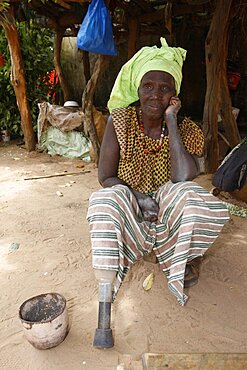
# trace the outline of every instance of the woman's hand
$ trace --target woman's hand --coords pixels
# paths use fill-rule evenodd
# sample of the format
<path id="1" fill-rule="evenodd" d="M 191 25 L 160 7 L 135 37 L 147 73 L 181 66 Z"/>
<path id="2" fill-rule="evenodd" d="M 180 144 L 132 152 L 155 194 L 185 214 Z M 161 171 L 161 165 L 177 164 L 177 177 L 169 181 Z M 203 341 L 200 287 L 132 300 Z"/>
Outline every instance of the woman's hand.
<path id="1" fill-rule="evenodd" d="M 179 98 L 177 97 L 171 97 L 170 102 L 168 106 L 165 111 L 165 119 L 168 116 L 172 116 L 176 117 L 179 110 L 180 110 L 181 106 L 181 102 Z"/>
<path id="2" fill-rule="evenodd" d="M 159 207 L 156 201 L 149 196 L 138 192 L 140 194 L 135 194 L 136 198 L 143 215 L 145 221 L 154 222 L 156 222 L 158 219 Z"/>

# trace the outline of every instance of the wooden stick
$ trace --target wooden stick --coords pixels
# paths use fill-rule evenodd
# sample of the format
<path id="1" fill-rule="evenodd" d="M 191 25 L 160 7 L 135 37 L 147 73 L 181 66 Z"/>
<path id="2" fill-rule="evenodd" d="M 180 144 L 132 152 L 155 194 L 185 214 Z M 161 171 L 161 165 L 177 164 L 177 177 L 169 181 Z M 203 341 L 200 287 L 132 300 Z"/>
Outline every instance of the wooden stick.
<path id="1" fill-rule="evenodd" d="M 55 2 L 64 8 L 69 9 L 67 10 L 71 9 L 71 5 L 67 4 L 65 1 L 61 0 L 55 0 L 57 1 Z"/>
<path id="2" fill-rule="evenodd" d="M 82 172 L 59 173 L 50 175 L 46 175 L 33 177 L 24 178 L 23 180 L 31 180 L 43 179 L 47 178 L 58 177 L 72 175 L 79 175 L 89 173 L 92 171 L 84 171 Z M 17 181 L 19 181 L 23 179 L 17 179 Z"/>
<path id="3" fill-rule="evenodd" d="M 231 146 L 229 142 L 222 133 L 218 131 L 218 134 L 229 147 L 231 148 Z"/>

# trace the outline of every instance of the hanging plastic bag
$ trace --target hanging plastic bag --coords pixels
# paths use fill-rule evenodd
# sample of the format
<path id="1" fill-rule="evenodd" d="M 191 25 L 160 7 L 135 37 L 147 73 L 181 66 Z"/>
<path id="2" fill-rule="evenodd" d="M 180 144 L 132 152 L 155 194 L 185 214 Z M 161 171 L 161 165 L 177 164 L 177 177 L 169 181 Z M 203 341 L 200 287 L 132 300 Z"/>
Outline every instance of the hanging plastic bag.
<path id="1" fill-rule="evenodd" d="M 92 0 L 89 6 L 77 36 L 77 48 L 88 51 L 93 53 L 107 55 L 117 55 L 117 51 L 115 45 L 113 37 L 111 18 L 107 8 L 103 0 Z"/>

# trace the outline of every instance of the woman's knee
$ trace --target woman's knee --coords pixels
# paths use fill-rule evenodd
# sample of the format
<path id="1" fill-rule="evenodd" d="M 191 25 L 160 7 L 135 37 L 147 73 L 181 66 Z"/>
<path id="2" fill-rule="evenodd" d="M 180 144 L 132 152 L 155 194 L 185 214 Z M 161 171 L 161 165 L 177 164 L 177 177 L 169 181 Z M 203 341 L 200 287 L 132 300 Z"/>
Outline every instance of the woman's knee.
<path id="1" fill-rule="evenodd" d="M 179 193 L 183 194 L 188 192 L 195 191 L 198 189 L 199 185 L 196 183 L 192 181 L 187 181 L 183 182 L 173 183 L 170 181 L 169 182 L 162 186 L 159 190 L 157 195 L 159 195 L 163 200 L 164 196 L 166 196 L 173 193 Z"/>
<path id="2" fill-rule="evenodd" d="M 193 181 L 184 181 L 186 182 L 181 182 L 174 184 L 173 185 L 170 190 L 170 192 L 177 192 L 183 194 L 194 192 L 198 192 L 197 191 L 202 188 L 195 182 Z"/>
<path id="3" fill-rule="evenodd" d="M 122 194 L 129 197 L 132 194 L 131 191 L 128 186 L 120 184 L 116 184 L 118 185 L 115 185 L 111 188 L 114 193 L 114 194 L 118 195 L 118 196 Z"/>

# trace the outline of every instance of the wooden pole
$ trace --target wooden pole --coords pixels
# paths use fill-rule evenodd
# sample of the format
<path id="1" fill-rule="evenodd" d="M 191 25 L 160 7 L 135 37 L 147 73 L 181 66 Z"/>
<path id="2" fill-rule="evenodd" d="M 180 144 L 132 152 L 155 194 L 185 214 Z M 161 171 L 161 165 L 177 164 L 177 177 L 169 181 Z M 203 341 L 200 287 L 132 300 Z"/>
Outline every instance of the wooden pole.
<path id="1" fill-rule="evenodd" d="M 88 52 L 84 50 L 82 50 L 83 61 L 84 75 L 86 83 L 87 84 L 90 79 L 91 76 L 90 69 L 89 52 Z"/>
<path id="2" fill-rule="evenodd" d="M 136 53 L 137 49 L 137 42 L 139 29 L 139 25 L 137 19 L 133 18 L 130 18 L 128 22 L 129 33 L 128 38 L 128 59 L 129 59 Z"/>
<path id="3" fill-rule="evenodd" d="M 221 116 L 225 131 L 225 135 L 230 144 L 232 148 L 238 144 L 241 140 L 236 120 L 232 112 L 232 103 L 228 85 L 227 78 L 227 69 L 228 47 L 229 34 L 230 16 L 230 11 L 233 9 L 230 9 L 228 16 L 227 32 L 223 35 L 225 39 L 223 40 L 224 50 L 224 63 L 222 64 L 221 79 Z"/>
<path id="4" fill-rule="evenodd" d="M 99 56 L 95 64 L 93 72 L 91 77 L 87 84 L 83 94 L 82 101 L 82 108 L 84 112 L 84 131 L 86 135 L 90 138 L 94 150 L 95 158 L 95 163 L 98 164 L 99 157 L 100 145 L 95 126 L 94 122 L 93 113 L 93 98 L 97 83 L 100 76 L 107 67 L 109 61 L 109 57 L 104 55 L 99 55 Z"/>
<path id="5" fill-rule="evenodd" d="M 171 2 L 167 2 L 164 9 L 164 18 L 165 28 L 169 31 L 169 35 L 166 35 L 166 39 L 168 43 L 168 44 L 172 44 L 172 25 L 172 4 Z"/>
<path id="6" fill-rule="evenodd" d="M 225 72 L 222 77 L 221 92 L 222 103 L 221 106 L 221 116 L 225 131 L 225 135 L 230 144 L 231 148 L 235 146 L 240 143 L 241 139 L 238 128 L 236 120 L 232 112 L 232 104 L 227 81 L 226 74 L 226 69 L 225 67 Z"/>
<path id="7" fill-rule="evenodd" d="M 55 28 L 54 53 L 54 64 L 56 71 L 58 75 L 59 81 L 63 92 L 64 100 L 65 101 L 69 100 L 69 90 L 63 71 L 61 64 L 61 57 L 60 59 L 61 54 L 61 50 L 63 37 L 65 30 L 64 28 L 61 28 L 57 26 Z"/>
<path id="8" fill-rule="evenodd" d="M 224 119 L 225 123 L 227 117 L 231 123 L 229 126 L 226 126 L 227 138 L 232 145 L 236 141 L 238 136 L 236 130 L 236 128 L 232 122 L 233 118 L 231 112 L 229 113 L 231 109 L 230 97 L 226 98 L 227 93 L 226 78 L 226 65 L 228 46 L 228 38 L 229 18 L 232 0 L 217 0 L 216 7 L 205 43 L 206 57 L 207 87 L 205 100 L 203 120 L 203 128 L 205 136 L 205 169 L 206 173 L 211 173 L 215 172 L 219 164 L 218 124 L 218 113 L 224 108 Z M 233 129 L 233 132 L 229 132 Z"/>
<path id="9" fill-rule="evenodd" d="M 10 52 L 11 60 L 11 82 L 13 86 L 15 92 L 18 108 L 20 112 L 21 120 L 21 127 L 24 135 L 25 145 L 26 149 L 30 152 L 35 150 L 36 143 L 35 142 L 35 137 L 33 129 L 31 116 L 30 109 L 27 98 L 26 82 L 25 79 L 24 69 L 21 51 L 19 34 L 16 26 L 14 20 L 10 22 L 2 24 L 7 38 Z M 8 109 L 8 107 L 5 108 Z"/>

